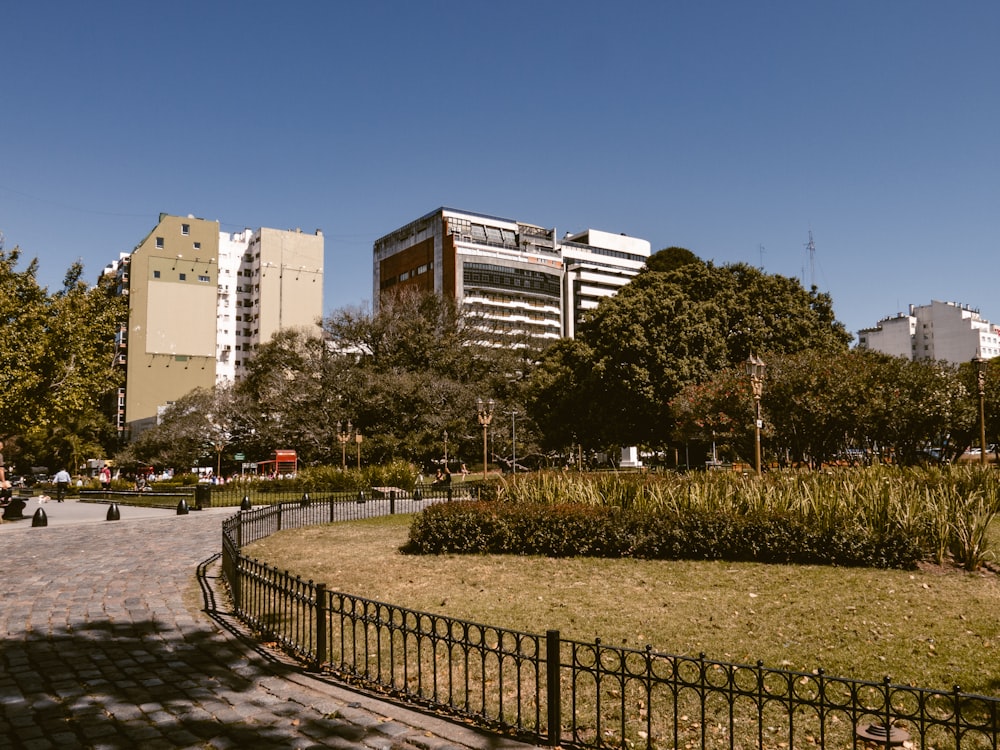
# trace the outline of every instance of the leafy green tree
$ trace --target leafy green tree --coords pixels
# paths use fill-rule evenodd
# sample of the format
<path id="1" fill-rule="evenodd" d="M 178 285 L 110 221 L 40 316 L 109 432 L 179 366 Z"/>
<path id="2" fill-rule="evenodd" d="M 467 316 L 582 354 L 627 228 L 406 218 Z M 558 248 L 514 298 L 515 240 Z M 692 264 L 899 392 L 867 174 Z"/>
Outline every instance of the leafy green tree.
<path id="1" fill-rule="evenodd" d="M 598 417 L 597 381 L 592 376 L 593 350 L 578 339 L 562 339 L 543 352 L 537 366 L 532 371 L 531 381 L 527 389 L 525 406 L 541 433 L 540 445 L 543 450 L 564 452 L 580 443 L 585 443 L 588 449 L 599 447 L 591 441 L 594 425 Z"/>
<path id="2" fill-rule="evenodd" d="M 116 463 L 120 465 L 149 464 L 157 469 L 170 468 L 182 472 L 200 465 L 215 466 L 216 444 L 228 445 L 230 430 L 228 419 L 229 397 L 227 388 L 204 389 L 198 388 L 178 399 L 166 409 L 159 424 L 143 432 L 138 438 L 115 457 Z"/>
<path id="3" fill-rule="evenodd" d="M 864 369 L 858 366 L 866 357 L 860 352 L 833 353 L 815 350 L 769 358 L 762 400 L 762 407 L 772 455 L 799 464 L 818 466 L 841 455 L 849 447 L 864 447 L 867 441 L 858 424 L 863 402 L 869 395 L 861 388 L 856 375 Z"/>
<path id="4" fill-rule="evenodd" d="M 768 357 L 762 402 L 766 454 L 773 460 L 816 466 L 846 457 L 853 448 L 882 460 L 908 464 L 927 461 L 929 447 L 953 444 L 959 454 L 971 441 L 975 405 L 968 388 L 970 373 L 943 362 L 916 362 L 864 350 L 837 353 L 814 350 Z M 752 449 L 751 402 L 747 377 L 734 370 L 721 371 L 702 383 L 686 386 L 672 402 L 679 438 L 707 441 L 710 436 L 732 441 L 738 455 L 747 457 Z"/>
<path id="5" fill-rule="evenodd" d="M 22 465 L 60 466 L 76 472 L 85 458 L 110 455 L 114 441 L 113 431 L 102 411 L 102 402 L 119 386 L 121 373 L 113 367 L 115 332 L 127 313 L 125 300 L 114 295 L 106 283 L 90 287 L 81 280 L 83 268 L 78 262 L 67 271 L 62 288 L 51 295 L 37 284 L 37 259 L 31 261 L 23 271 L 15 270 L 21 256 L 17 247 L 9 253 L 0 248 L 0 372 L 0 435 L 15 436 L 17 458 Z"/>
<path id="6" fill-rule="evenodd" d="M 0 245 L 0 434 L 7 438 L 24 432 L 26 426 L 46 404 L 45 373 L 42 363 L 46 357 L 48 321 L 48 304 L 45 290 L 37 284 L 38 260 L 33 258 L 22 272 L 16 269 L 22 255 L 18 247 L 8 252 Z"/>
<path id="7" fill-rule="evenodd" d="M 598 402 L 600 414 L 594 421 L 597 437 L 609 443 L 642 443 L 661 446 L 670 433 L 673 415 L 668 404 L 687 385 L 703 382 L 727 366 L 740 367 L 751 353 L 774 355 L 814 349 L 844 353 L 851 336 L 834 317 L 830 298 L 813 290 L 807 293 L 796 280 L 764 273 L 743 263 L 722 266 L 692 261 L 678 249 L 665 252 L 667 260 L 652 267 L 671 270 L 647 270 L 600 305 L 581 327 L 579 339 L 593 351 L 592 375 L 598 382 L 587 395 Z"/>
<path id="8" fill-rule="evenodd" d="M 480 398 L 496 400 L 497 418 L 513 409 L 523 414 L 523 390 L 537 354 L 528 346 L 498 347 L 491 344 L 494 333 L 488 323 L 455 306 L 454 302 L 432 294 L 408 292 L 387 298 L 376 313 L 359 308 L 341 308 L 326 319 L 322 338 L 293 330 L 281 331 L 249 360 L 246 377 L 227 395 L 232 448 L 255 457 L 267 456 L 275 448 L 295 448 L 304 463 L 353 464 L 356 454 L 355 432 L 362 433 L 362 463 L 400 459 L 429 463 L 443 457 L 447 431 L 449 458 L 469 460 L 481 454 L 481 433 L 476 418 L 476 400 Z M 529 421 L 521 424 L 517 442 L 526 452 L 534 445 Z M 345 446 L 338 441 L 338 431 L 345 431 L 349 420 L 352 424 L 351 442 Z"/>
<path id="9" fill-rule="evenodd" d="M 750 384 L 742 371 L 735 368 L 724 368 L 705 381 L 685 385 L 670 403 L 675 429 L 675 439 L 689 448 L 691 443 L 705 447 L 711 444 L 721 444 L 722 448 L 716 456 L 729 454 L 730 459 L 750 460 L 754 452 L 753 410 Z M 700 458 L 701 451 L 696 451 L 696 457 Z"/>
<path id="10" fill-rule="evenodd" d="M 646 267 L 643 272 L 658 272 L 663 273 L 676 270 L 685 265 L 694 264 L 703 265 L 701 259 L 688 249 L 671 246 L 651 255 L 646 262 Z"/>
<path id="11" fill-rule="evenodd" d="M 454 300 L 434 294 L 409 290 L 385 298 L 375 314 L 353 308 L 337 311 L 325 321 L 325 331 L 343 369 L 337 384 L 340 408 L 337 419 L 352 418 L 369 436 L 369 449 L 377 459 L 401 458 L 426 463 L 443 457 L 445 431 L 449 434 L 450 456 L 472 457 L 481 455 L 481 431 L 476 419 L 476 400 L 494 398 L 498 423 L 502 413 L 514 410 L 524 413 L 523 391 L 537 358 L 537 350 L 528 339 L 497 347 L 497 332 L 489 321 L 457 305 Z M 518 441 L 527 453 L 534 443 L 529 423 L 524 423 Z"/>
<path id="12" fill-rule="evenodd" d="M 968 445 L 976 420 L 976 406 L 974 398 L 960 376 L 959 368 L 948 363 L 931 361 L 913 361 L 886 356 L 878 373 L 880 377 L 869 405 L 870 410 L 860 421 L 869 426 L 874 444 L 891 447 L 893 459 L 898 463 L 909 464 L 925 460 L 924 450 L 941 440 Z"/>

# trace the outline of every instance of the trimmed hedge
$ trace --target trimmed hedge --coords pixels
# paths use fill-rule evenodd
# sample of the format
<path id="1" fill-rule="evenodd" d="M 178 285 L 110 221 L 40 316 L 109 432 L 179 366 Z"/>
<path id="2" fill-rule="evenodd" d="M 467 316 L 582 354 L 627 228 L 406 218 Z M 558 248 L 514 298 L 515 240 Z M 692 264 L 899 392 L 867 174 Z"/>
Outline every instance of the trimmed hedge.
<path id="1" fill-rule="evenodd" d="M 565 557 L 580 556 L 655 559 L 704 559 L 913 569 L 924 555 L 918 544 L 898 528 L 889 528 L 877 535 L 858 527 L 836 526 L 823 529 L 813 528 L 797 516 L 765 513 L 737 514 L 715 511 L 688 511 L 683 514 L 651 514 L 617 508 L 577 504 L 558 504 L 469 502 L 431 505 L 414 519 L 403 552 L 410 554 L 514 554 Z"/>

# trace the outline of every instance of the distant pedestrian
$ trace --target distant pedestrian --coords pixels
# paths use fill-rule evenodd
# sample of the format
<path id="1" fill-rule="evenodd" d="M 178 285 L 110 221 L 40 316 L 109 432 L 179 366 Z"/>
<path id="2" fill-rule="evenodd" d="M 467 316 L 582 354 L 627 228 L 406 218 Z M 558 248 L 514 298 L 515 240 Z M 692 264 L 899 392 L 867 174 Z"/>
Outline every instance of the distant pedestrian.
<path id="1" fill-rule="evenodd" d="M 5 503 L 9 502 L 12 496 L 12 491 L 6 477 L 3 453 L 4 443 L 0 440 L 0 501 Z"/>
<path id="2" fill-rule="evenodd" d="M 57 502 L 63 502 L 68 490 L 71 480 L 71 476 L 64 468 L 55 474 L 54 480 L 56 485 L 56 496 Z"/>
<path id="3" fill-rule="evenodd" d="M 99 479 L 101 484 L 102 490 L 109 491 L 111 487 L 112 475 L 109 467 L 106 465 L 101 468 L 99 475 Z"/>

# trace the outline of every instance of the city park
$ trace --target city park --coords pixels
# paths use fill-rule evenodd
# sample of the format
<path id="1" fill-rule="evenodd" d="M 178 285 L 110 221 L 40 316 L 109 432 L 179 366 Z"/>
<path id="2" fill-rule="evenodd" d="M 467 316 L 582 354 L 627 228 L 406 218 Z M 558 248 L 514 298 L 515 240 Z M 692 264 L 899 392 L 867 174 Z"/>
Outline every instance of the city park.
<path id="1" fill-rule="evenodd" d="M 770 746 L 789 746 L 780 719 L 767 719 L 766 681 L 824 687 L 824 675 L 848 675 L 875 692 L 889 690 L 888 674 L 905 703 L 920 702 L 919 712 L 883 706 L 884 720 L 853 707 L 830 711 L 846 727 L 869 715 L 878 747 L 895 745 L 899 729 L 925 746 L 995 747 L 998 727 L 992 652 L 997 642 L 998 481 L 989 447 L 1000 431 L 1000 371 L 994 362 L 920 363 L 852 349 L 827 296 L 745 266 L 717 267 L 675 252 L 651 259 L 650 269 L 596 311 L 576 338 L 546 348 L 480 346 L 484 325 L 432 296 L 399 299 L 374 314 L 342 309 L 324 321 L 324 338 L 288 331 L 261 349 L 242 383 L 187 395 L 167 410 L 161 423 L 113 455 L 117 466 L 173 467 L 175 475 L 143 494 L 117 482 L 111 490 L 139 503 L 165 489 L 199 486 L 191 467 L 208 465 L 235 480 L 211 488 L 212 503 L 239 506 L 240 543 L 232 559 L 243 560 L 243 548 L 277 570 L 430 616 L 492 623 L 490 633 L 547 630 L 616 645 L 615 662 L 630 675 L 632 659 L 692 668 L 702 676 L 686 686 L 705 697 L 718 674 L 731 698 L 696 715 L 652 716 L 651 694 L 636 696 L 630 677 L 579 695 L 600 716 L 602 699 L 615 704 L 623 722 L 602 739 L 599 720 L 570 730 L 581 745 L 662 745 L 664 733 Z M 7 462 L 48 460 L 76 467 L 100 439 L 85 428 L 70 430 L 65 404 L 38 401 L 31 410 L 9 396 L 0 415 L 15 447 Z M 311 507 L 367 504 L 384 495 L 414 511 L 343 524 L 286 526 L 248 543 L 242 531 L 253 515 L 275 512 L 280 520 Z M 302 463 L 292 476 L 265 481 L 240 475 L 235 456 L 261 460 L 293 445 Z M 740 735 L 733 696 L 755 693 L 739 686 L 757 659 L 755 741 Z M 600 458 L 625 445 L 641 445 L 650 466 L 626 470 Z M 821 717 L 802 743 L 824 745 L 826 698 L 814 696 L 803 705 Z M 426 473 L 466 464 L 445 489 L 421 482 Z M 51 302 L 63 312 L 80 285 L 71 285 Z M 255 622 L 264 637 L 281 618 L 273 614 Z M 841 736 L 854 743 L 871 741 L 864 726 Z M 483 709 L 495 723 L 512 726 L 503 709 Z M 496 428 L 511 417 L 509 450 L 496 450 L 507 432 Z M 412 636 L 424 644 L 423 615 L 417 615 Z M 603 671 L 593 664 L 585 670 L 591 683 Z M 791 702 L 790 692 L 775 691 L 775 702 Z M 533 457 L 532 472 L 517 471 Z M 498 457 L 511 468 L 498 474 Z"/>

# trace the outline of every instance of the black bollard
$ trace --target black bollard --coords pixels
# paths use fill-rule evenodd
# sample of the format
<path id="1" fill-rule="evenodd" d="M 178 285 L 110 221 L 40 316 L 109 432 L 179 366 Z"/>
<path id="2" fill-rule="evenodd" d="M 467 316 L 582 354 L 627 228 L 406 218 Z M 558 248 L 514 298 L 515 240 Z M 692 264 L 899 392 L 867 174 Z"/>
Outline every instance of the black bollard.
<path id="1" fill-rule="evenodd" d="M 109 506 L 106 517 L 106 521 L 116 521 L 120 520 L 120 512 L 119 507 L 117 503 L 112 502 Z"/>
<path id="2" fill-rule="evenodd" d="M 40 507 L 35 512 L 32 519 L 32 527 L 47 527 L 48 524 L 46 512 Z"/>
<path id="3" fill-rule="evenodd" d="M 176 515 L 185 515 L 189 513 L 189 507 L 186 499 L 182 498 L 178 503 L 176 510 Z"/>
<path id="4" fill-rule="evenodd" d="M 308 493 L 304 493 L 300 501 L 300 506 L 305 507 L 310 506 L 310 498 Z"/>
<path id="5" fill-rule="evenodd" d="M 251 510 L 252 506 L 249 496 L 245 495 L 243 498 L 240 508 L 242 510 Z"/>

